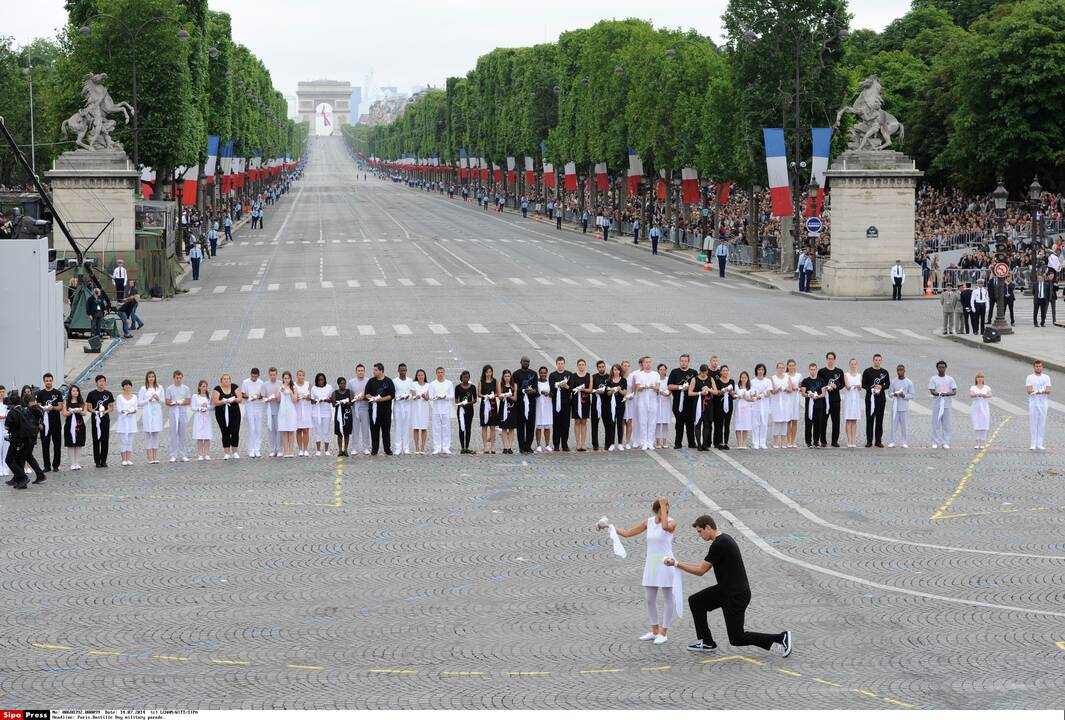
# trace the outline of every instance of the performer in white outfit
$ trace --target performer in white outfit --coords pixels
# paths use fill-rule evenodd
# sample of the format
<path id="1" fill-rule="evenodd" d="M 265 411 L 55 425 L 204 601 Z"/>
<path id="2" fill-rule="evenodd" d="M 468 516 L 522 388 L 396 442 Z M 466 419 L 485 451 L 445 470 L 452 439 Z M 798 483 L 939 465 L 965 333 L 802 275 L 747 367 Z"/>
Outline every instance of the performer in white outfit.
<path id="1" fill-rule="evenodd" d="M 268 371 L 268 379 L 262 383 L 261 393 L 265 407 L 266 432 L 269 448 L 270 457 L 282 456 L 282 440 L 278 425 L 278 415 L 280 407 L 281 396 L 280 392 L 281 384 L 278 378 L 278 371 L 276 367 L 270 367 Z M 254 449 L 260 450 L 257 444 Z"/>
<path id="2" fill-rule="evenodd" d="M 6 462 L 6 458 L 8 449 L 8 437 L 5 423 L 8 413 L 8 407 L 4 401 L 6 390 L 5 386 L 0 385 L 0 476 L 5 476 L 11 474 Z"/>
<path id="3" fill-rule="evenodd" d="M 791 358 L 787 362 L 787 376 L 790 383 L 785 393 L 791 406 L 792 414 L 787 427 L 787 447 L 792 448 L 797 448 L 797 430 L 800 421 L 804 420 L 805 402 L 801 392 L 802 376 L 797 370 L 797 362 Z"/>
<path id="4" fill-rule="evenodd" d="M 132 456 L 134 437 L 137 431 L 137 421 L 138 399 L 132 390 L 132 383 L 125 379 L 122 383 L 122 390 L 116 398 L 116 411 L 118 415 L 116 430 L 120 438 L 120 447 L 123 466 L 133 465 Z"/>
<path id="5" fill-rule="evenodd" d="M 669 447 L 668 435 L 670 422 L 672 415 L 672 393 L 669 389 L 668 378 L 668 367 L 664 364 L 658 364 L 659 382 L 657 394 L 658 398 L 656 418 L 655 445 L 659 450 Z"/>
<path id="6" fill-rule="evenodd" d="M 310 434 L 313 423 L 311 396 L 311 385 L 306 379 L 306 375 L 304 369 L 298 369 L 294 386 L 297 394 L 296 413 L 296 439 L 298 456 L 309 457 Z"/>
<path id="7" fill-rule="evenodd" d="M 420 369 L 415 374 L 415 378 L 412 387 L 412 394 L 416 397 L 411 402 L 411 423 L 414 442 L 414 453 L 420 455 L 425 454 L 427 447 L 428 432 L 430 424 L 430 390 L 425 371 Z"/>
<path id="8" fill-rule="evenodd" d="M 356 364 L 355 377 L 348 379 L 348 387 L 352 394 L 354 402 L 353 413 L 353 445 L 352 456 L 361 451 L 364 455 L 369 455 L 371 450 L 370 435 L 370 421 L 369 404 L 366 398 L 365 390 L 369 379 L 366 377 L 364 364 Z"/>
<path id="9" fill-rule="evenodd" d="M 974 385 L 970 387 L 971 409 L 970 413 L 971 423 L 975 438 L 974 450 L 986 447 L 987 437 L 990 425 L 990 413 L 989 400 L 992 396 L 992 389 L 985 384 L 985 375 L 980 372 L 975 375 Z"/>
<path id="10" fill-rule="evenodd" d="M 144 442 L 148 464 L 158 464 L 158 451 L 163 425 L 163 406 L 165 398 L 165 391 L 159 386 L 155 371 L 147 371 L 144 385 L 138 392 L 138 403 L 142 411 L 142 428 L 145 438 Z"/>
<path id="11" fill-rule="evenodd" d="M 278 391 L 279 399 L 279 407 L 276 421 L 281 440 L 282 449 L 280 455 L 286 458 L 294 457 L 296 442 L 296 435 L 298 428 L 298 395 L 290 372 L 286 371 L 282 373 L 281 385 Z"/>
<path id="12" fill-rule="evenodd" d="M 624 449 L 631 449 L 639 444 L 634 440 L 636 421 L 639 410 L 634 389 L 634 382 L 635 376 L 639 369 L 630 370 L 630 364 L 627 360 L 622 365 L 624 375 L 626 379 L 626 387 L 627 391 L 624 397 L 625 425 L 625 440 Z"/>
<path id="13" fill-rule="evenodd" d="M 957 386 L 953 378 L 946 374 L 947 365 L 945 361 L 941 360 L 936 363 L 937 374 L 931 377 L 928 386 L 930 394 L 935 400 L 933 409 L 932 424 L 932 448 L 935 449 L 941 446 L 945 449 L 949 449 L 952 409 L 952 398 L 957 394 Z"/>
<path id="14" fill-rule="evenodd" d="M 908 432 L 909 402 L 914 396 L 914 387 L 912 381 L 905 377 L 905 366 L 901 364 L 897 366 L 897 378 L 891 381 L 888 392 L 888 396 L 892 401 L 890 411 L 891 415 L 890 424 L 890 439 L 888 447 L 892 448 L 898 445 L 904 448 L 908 448 Z"/>
<path id="15" fill-rule="evenodd" d="M 431 408 L 433 455 L 441 454 L 451 455 L 451 410 L 454 393 L 454 385 L 445 375 L 444 367 L 437 367 L 436 372 L 436 379 L 429 384 L 429 396 L 431 400 Z"/>
<path id="16" fill-rule="evenodd" d="M 541 366 L 538 372 L 535 423 L 536 428 L 535 433 L 537 446 L 534 452 L 552 452 L 551 441 L 551 434 L 553 422 L 553 409 L 551 399 L 551 388 L 546 367 Z"/>
<path id="17" fill-rule="evenodd" d="M 790 391 L 791 382 L 785 371 L 785 366 L 784 362 L 777 362 L 776 367 L 776 373 L 770 379 L 772 386 L 771 408 L 773 448 L 782 448 L 787 446 L 788 423 L 792 420 L 794 397 Z"/>
<path id="18" fill-rule="evenodd" d="M 767 449 L 767 438 L 770 413 L 771 394 L 773 385 L 770 379 L 765 376 L 766 366 L 759 362 L 755 367 L 755 378 L 751 380 L 751 389 L 750 396 L 752 403 L 752 449 Z"/>
<path id="19" fill-rule="evenodd" d="M 395 391 L 393 406 L 393 415 L 395 426 L 395 431 L 393 435 L 393 450 L 395 454 L 411 454 L 412 419 L 413 407 L 415 403 L 413 392 L 414 383 L 412 379 L 407 376 L 407 365 L 402 363 L 397 367 L 398 375 L 393 380 Z"/>
<path id="20" fill-rule="evenodd" d="M 676 569 L 665 564 L 665 559 L 673 557 L 672 544 L 676 523 L 669 515 L 670 502 L 666 497 L 658 497 L 652 505 L 653 515 L 631 529 L 615 529 L 616 535 L 626 538 L 647 532 L 647 549 L 642 583 L 651 630 L 638 639 L 663 644 L 668 641 L 668 630 L 674 619 L 682 615 L 684 602 L 680 574 Z M 658 594 L 663 596 L 663 612 L 660 617 L 658 603 Z M 603 518 L 597 525 L 598 529 L 605 529 L 610 526 Z"/>
<path id="21" fill-rule="evenodd" d="M 1035 361 L 1033 365 L 1033 373 L 1028 375 L 1025 382 L 1029 403 L 1030 445 L 1030 450 L 1044 450 L 1045 432 L 1047 415 L 1048 397 L 1052 391 L 1052 384 L 1049 375 L 1043 372 L 1043 361 Z"/>
<path id="22" fill-rule="evenodd" d="M 638 405 L 634 426 L 634 432 L 633 445 L 645 450 L 654 449 L 655 428 L 658 412 L 658 392 L 660 385 L 660 378 L 651 368 L 652 361 L 649 356 L 645 356 L 640 359 L 640 370 L 633 374 L 633 380 L 634 404 Z"/>
<path id="23" fill-rule="evenodd" d="M 314 385 L 311 389 L 312 423 L 316 452 L 314 456 L 330 455 L 330 444 L 333 434 L 333 413 L 332 398 L 334 390 L 332 385 L 328 383 L 324 373 L 319 372 L 315 375 Z"/>
<path id="24" fill-rule="evenodd" d="M 191 399 L 190 405 L 192 412 L 192 439 L 196 442 L 197 452 L 197 460 L 210 460 L 209 449 L 212 434 L 213 420 L 211 410 L 210 390 L 207 381 L 200 380 L 196 393 Z"/>
<path id="25" fill-rule="evenodd" d="M 172 375 L 173 383 L 166 388 L 164 396 L 165 404 L 169 407 L 170 451 L 170 462 L 176 462 L 179 458 L 184 462 L 189 461 L 188 454 L 187 440 L 189 435 L 188 408 L 191 402 L 192 394 L 191 389 L 183 383 L 183 373 L 177 369 Z"/>
<path id="26" fill-rule="evenodd" d="M 741 449 L 748 449 L 749 438 L 753 425 L 753 418 L 754 406 L 751 400 L 751 382 L 749 374 L 745 371 L 741 371 L 736 385 L 736 405 L 732 423 L 736 436 L 736 448 Z"/>
<path id="27" fill-rule="evenodd" d="M 842 392 L 843 417 L 845 424 L 849 448 L 856 448 L 857 430 L 857 422 L 863 418 L 862 385 L 862 379 L 858 369 L 858 364 L 856 358 L 851 358 L 849 362 L 849 371 L 844 374 L 844 388 Z"/>
<path id="28" fill-rule="evenodd" d="M 261 378 L 259 368 L 252 367 L 248 376 L 241 384 L 241 392 L 244 397 L 244 415 L 243 422 L 247 432 L 247 456 L 253 458 L 261 457 L 262 433 L 263 416 L 266 405 L 264 398 L 266 396 L 265 383 Z M 273 373 L 276 378 L 276 370 Z"/>

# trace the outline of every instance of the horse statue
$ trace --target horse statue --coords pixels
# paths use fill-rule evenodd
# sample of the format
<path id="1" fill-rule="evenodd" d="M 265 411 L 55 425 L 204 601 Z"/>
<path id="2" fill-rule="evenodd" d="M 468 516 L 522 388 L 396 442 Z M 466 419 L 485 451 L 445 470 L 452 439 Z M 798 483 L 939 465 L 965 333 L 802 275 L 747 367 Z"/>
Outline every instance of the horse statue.
<path id="1" fill-rule="evenodd" d="M 63 122 L 61 129 L 65 136 L 70 129 L 77 133 L 76 144 L 80 147 L 90 150 L 108 150 L 119 146 L 109 137 L 117 122 L 108 118 L 108 114 L 121 113 L 127 124 L 135 110 L 126 102 L 114 102 L 103 83 L 107 76 L 105 73 L 90 74 L 84 77 L 81 93 L 86 106 Z"/>
<path id="2" fill-rule="evenodd" d="M 904 126 L 897 118 L 883 109 L 882 89 L 878 76 L 874 74 L 864 79 L 860 84 L 860 91 L 853 104 L 842 107 L 837 114 L 835 127 L 837 128 L 843 116 L 848 113 L 857 116 L 858 121 L 851 130 L 847 150 L 852 151 L 869 150 L 873 151 L 886 150 L 892 146 L 892 135 L 898 134 L 900 144 L 904 138 Z"/>

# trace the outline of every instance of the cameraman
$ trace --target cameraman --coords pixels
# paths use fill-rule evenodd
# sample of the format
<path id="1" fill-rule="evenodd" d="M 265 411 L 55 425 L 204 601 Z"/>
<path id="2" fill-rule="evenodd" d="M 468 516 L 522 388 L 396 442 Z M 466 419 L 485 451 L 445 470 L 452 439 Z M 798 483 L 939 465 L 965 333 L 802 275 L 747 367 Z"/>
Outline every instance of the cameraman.
<path id="1" fill-rule="evenodd" d="M 32 388 L 24 386 L 21 400 L 17 391 L 13 390 L 8 394 L 6 402 L 9 406 L 9 412 L 5 424 L 10 444 L 5 461 L 13 474 L 13 478 L 7 482 L 16 489 L 27 489 L 29 480 L 25 470 L 27 462 L 35 472 L 35 483 L 43 482 L 46 478 L 33 454 L 34 447 L 38 433 L 43 425 L 42 418 L 38 417 L 40 411 L 34 412 L 34 408 L 23 404 L 35 404 Z"/>

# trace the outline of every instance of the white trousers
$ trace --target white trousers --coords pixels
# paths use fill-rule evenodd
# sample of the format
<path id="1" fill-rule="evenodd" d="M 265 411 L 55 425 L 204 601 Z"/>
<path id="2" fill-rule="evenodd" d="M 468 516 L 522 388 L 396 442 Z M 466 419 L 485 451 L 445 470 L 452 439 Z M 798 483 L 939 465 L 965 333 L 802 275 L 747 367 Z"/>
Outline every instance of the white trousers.
<path id="1" fill-rule="evenodd" d="M 1045 405 L 1041 407 L 1030 404 L 1029 409 L 1030 439 L 1030 445 L 1036 448 L 1043 448 L 1045 440 L 1045 433 L 1047 414 L 1047 408 Z"/>
<path id="2" fill-rule="evenodd" d="M 445 452 L 450 452 L 451 444 L 451 421 L 450 414 L 433 412 L 431 416 L 433 451 L 434 453 Z"/>
<path id="3" fill-rule="evenodd" d="M 369 451 L 371 447 L 370 438 L 370 420 L 369 407 L 367 403 L 363 402 L 354 406 L 353 413 L 352 452 L 365 452 Z"/>
<path id="4" fill-rule="evenodd" d="M 650 402 L 642 401 L 639 405 L 635 424 L 633 440 L 634 444 L 639 444 L 642 449 L 653 449 L 654 446 L 656 418 L 656 406 L 657 398 L 652 397 Z"/>
<path id="5" fill-rule="evenodd" d="M 644 586 L 645 598 L 649 620 L 652 625 L 657 625 L 668 630 L 674 617 L 675 604 L 672 587 L 652 587 Z M 657 604 L 657 598 L 660 592 L 664 602 L 663 614 L 660 622 Z"/>
<path id="6" fill-rule="evenodd" d="M 952 410 L 949 406 L 944 408 L 940 418 L 940 411 L 938 407 L 934 408 L 932 419 L 932 443 L 935 445 L 949 445 L 952 422 Z"/>
<path id="7" fill-rule="evenodd" d="M 181 406 L 178 412 L 172 412 L 170 416 L 170 456 L 180 459 L 188 455 L 187 447 L 188 427 L 189 419 L 185 407 Z"/>
<path id="8" fill-rule="evenodd" d="M 0 429 L 0 476 L 5 476 L 10 474 L 10 471 L 6 464 L 6 456 L 9 444 L 4 430 Z"/>
<path id="9" fill-rule="evenodd" d="M 766 443 L 768 424 L 766 416 L 762 412 L 757 406 L 752 409 L 752 448 L 766 448 Z"/>
<path id="10" fill-rule="evenodd" d="M 890 442 L 894 444 L 908 445 L 908 424 L 909 410 L 901 412 L 891 413 Z"/>
<path id="11" fill-rule="evenodd" d="M 280 432 L 278 429 L 278 411 L 273 409 L 273 403 L 267 410 L 269 417 L 269 423 L 266 432 L 271 454 L 282 454 L 282 444 Z"/>
<path id="12" fill-rule="evenodd" d="M 118 433 L 120 440 L 120 451 L 124 453 L 128 452 L 132 452 L 134 443 L 134 437 L 136 433 Z"/>
<path id="13" fill-rule="evenodd" d="M 245 413 L 242 421 L 242 429 L 246 437 L 247 452 L 248 456 L 260 454 L 261 450 L 263 429 L 262 425 L 264 408 L 262 401 L 245 402 Z"/>
<path id="14" fill-rule="evenodd" d="M 144 449 L 151 449 L 156 450 L 159 448 L 160 442 L 161 432 L 144 432 Z"/>
<path id="15" fill-rule="evenodd" d="M 312 418 L 313 434 L 313 441 L 328 444 L 332 441 L 333 433 L 333 421 L 331 416 L 321 417 L 316 416 Z"/>
<path id="16" fill-rule="evenodd" d="M 394 453 L 409 453 L 412 433 L 411 408 L 411 401 L 399 401 L 394 404 L 393 416 L 394 418 L 394 431 L 392 435 L 393 449 Z"/>

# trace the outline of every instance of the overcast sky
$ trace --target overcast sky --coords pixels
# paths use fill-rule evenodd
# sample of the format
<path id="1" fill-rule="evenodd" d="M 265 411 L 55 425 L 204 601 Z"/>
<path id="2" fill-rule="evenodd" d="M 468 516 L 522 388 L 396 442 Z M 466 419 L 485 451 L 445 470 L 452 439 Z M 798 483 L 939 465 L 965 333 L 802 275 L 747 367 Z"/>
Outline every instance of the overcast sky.
<path id="1" fill-rule="evenodd" d="M 354 1 L 350 0 L 210 0 L 210 8 L 231 13 L 234 38 L 262 58 L 271 73 L 276 87 L 289 97 L 294 95 L 298 81 L 325 78 L 361 85 L 372 67 L 375 86 L 397 86 L 403 93 L 415 85 L 442 85 L 447 76 L 465 75 L 479 56 L 497 47 L 525 46 L 556 39 L 562 31 L 590 26 L 600 19 L 636 17 L 646 19 L 660 27 L 691 28 L 720 42 L 721 16 L 727 0 L 667 0 L 658 3 L 645 0 L 550 0 L 536 3 L 472 0 L 456 3 L 445 0 Z M 19 12 L 6 12 L 0 35 L 11 35 L 19 45 L 39 36 L 53 37 L 66 20 L 62 0 L 40 0 L 19 6 Z M 852 27 L 879 30 L 908 10 L 909 0 L 850 0 Z"/>

